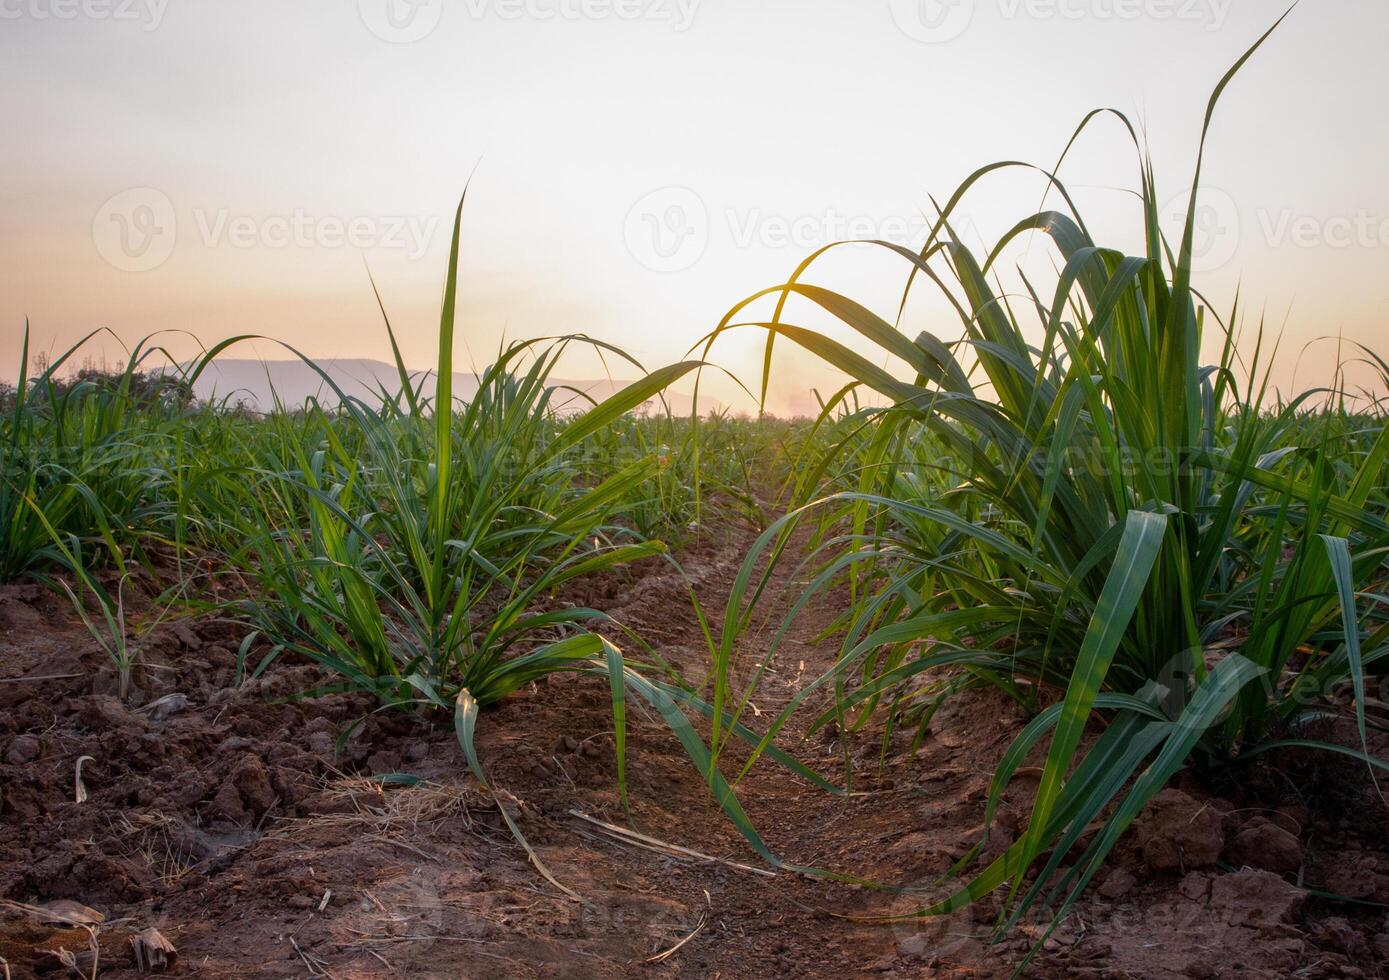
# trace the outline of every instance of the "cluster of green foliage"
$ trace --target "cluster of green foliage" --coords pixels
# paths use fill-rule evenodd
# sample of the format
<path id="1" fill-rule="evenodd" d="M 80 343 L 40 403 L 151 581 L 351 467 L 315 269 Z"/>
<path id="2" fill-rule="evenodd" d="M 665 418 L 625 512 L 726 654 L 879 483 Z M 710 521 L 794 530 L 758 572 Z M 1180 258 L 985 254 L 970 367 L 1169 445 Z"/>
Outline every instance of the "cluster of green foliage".
<path id="1" fill-rule="evenodd" d="M 126 689 L 131 665 L 121 590 L 113 597 L 92 569 L 137 561 L 175 580 L 169 590 L 192 602 L 212 574 L 228 583 L 221 613 L 239 618 L 269 651 L 253 672 L 286 655 L 310 659 L 387 705 L 452 722 L 471 769 L 486 784 L 473 739 L 481 710 L 546 674 L 577 671 L 598 677 L 613 710 L 618 784 L 625 800 L 626 699 L 633 693 L 671 726 L 719 804 L 758 852 L 778 866 L 734 796 L 735 783 L 764 755 L 831 793 L 848 791 L 804 767 L 776 744 L 787 723 L 817 691 L 833 698 L 807 728 L 863 729 L 875 720 L 924 730 L 944 700 L 968 686 L 995 686 L 1033 718 L 1002 758 L 986 807 L 986 827 L 1022 760 L 1046 744 L 1045 765 L 1025 834 L 924 914 L 946 914 L 1003 889 L 1002 931 L 1037 907 L 1061 914 L 1089 883 L 1128 824 L 1181 767 L 1225 770 L 1287 745 L 1321 748 L 1389 769 L 1369 753 L 1366 679 L 1389 664 L 1389 433 L 1381 401 L 1356 408 L 1336 385 L 1283 400 L 1272 390 L 1262 330 L 1236 355 L 1237 310 L 1221 321 L 1193 288 L 1191 260 L 1200 157 L 1183 234 L 1174 247 L 1159 230 L 1157 186 L 1132 124 L 1116 113 L 1139 150 L 1144 252 L 1133 256 L 1096 244 L 1054 171 L 1046 179 L 1067 207 L 1026 215 L 982 258 L 954 238 L 949 220 L 966 192 L 1006 163 L 981 168 L 950 197 L 920 251 L 877 243 L 909 264 L 908 287 L 936 287 L 960 317 L 960 339 L 908 335 L 851 298 L 805 281 L 820 249 L 783 282 L 738 304 L 707 340 L 739 326 L 750 306 L 771 297 L 766 365 L 778 337 L 799 345 L 852 378 L 808 425 L 637 411 L 706 363 L 694 359 L 657 370 L 579 414 L 559 410 L 553 369 L 570 346 L 624 353 L 580 335 L 514 344 L 502 350 L 466 403 L 451 392 L 460 202 L 444 294 L 433 395 L 404 367 L 387 321 L 400 384 L 370 402 L 348 396 L 320 369 L 336 400 L 257 414 L 192 401 L 192 384 L 232 337 L 175 375 L 141 370 L 159 348 L 142 342 L 121 372 L 58 379 L 77 347 L 6 394 L 0 438 L 0 579 L 65 567 L 100 613 Z M 715 497 L 766 527 L 747 556 L 718 629 L 691 600 L 709 643 L 713 684 L 708 704 L 634 635 L 619 650 L 607 612 L 554 601 L 568 582 L 644 560 L 671 560 L 667 548 L 701 526 Z M 810 579 L 786 622 L 825 589 L 846 583 L 851 605 L 836 625 L 837 661 L 755 733 L 742 723 L 782 632 L 739 680 L 738 643 L 764 605 L 773 565 L 787 557 L 795 527 L 811 524 Z M 993 273 L 1010 242 L 1040 232 L 1056 250 L 1058 274 L 1049 296 L 1025 279 L 1025 303 L 1006 293 Z M 814 305 L 849 327 L 910 379 L 785 316 L 790 300 Z M 1310 723 L 1339 715 L 1351 721 L 1359 744 L 1316 739 Z M 736 779 L 721 773 L 722 752 L 733 737 L 753 745 Z M 1222 336 L 1214 364 L 1199 359 L 1212 323 Z M 1206 112 L 1208 129 L 1217 99 L 1255 47 L 1221 80 Z M 1362 357 L 1389 387 L 1389 364 L 1366 350 Z M 785 514 L 767 513 L 772 486 L 785 488 Z M 1083 734 L 1099 716 L 1106 724 L 1087 749 Z M 862 407 L 859 392 L 871 390 L 886 407 Z M 706 742 L 686 713 L 710 720 Z M 951 870 L 963 877 L 978 849 Z"/>
<path id="2" fill-rule="evenodd" d="M 284 655 L 308 658 L 387 705 L 454 722 L 465 756 L 480 781 L 486 780 L 473 743 L 479 712 L 527 684 L 554 672 L 585 672 L 604 680 L 614 717 L 617 780 L 625 801 L 626 698 L 634 692 L 672 726 L 703 774 L 709 755 L 680 705 L 698 705 L 681 679 L 633 635 L 640 659 L 633 662 L 609 637 L 623 631 L 604 611 L 556 601 L 567 583 L 646 559 L 669 560 L 667 544 L 691 534 L 711 505 L 756 509 L 745 432 L 758 424 L 717 414 L 704 419 L 634 412 L 702 364 L 691 360 L 657 370 L 577 414 L 557 407 L 573 395 L 550 379 L 566 349 L 580 343 L 637 364 L 609 346 L 578 336 L 511 344 L 481 375 L 472 398 L 458 403 L 452 389 L 460 202 L 441 317 L 435 391 L 425 397 L 426 378 L 406 371 L 387 321 L 400 384 L 370 402 L 344 393 L 328 372 L 308 361 L 337 399 L 257 414 L 193 402 L 188 393 L 212 359 L 245 337 L 225 340 L 170 378 L 139 369 L 158 349 L 142 342 L 118 374 L 91 372 L 59 380 L 79 345 L 45 366 L 37 379 L 22 376 L 5 416 L 0 464 L 0 578 L 37 573 L 68 593 L 119 671 L 124 697 L 136 655 L 127 635 L 126 564 L 136 559 L 169 584 L 165 598 L 207 603 L 209 575 L 224 585 L 219 611 L 249 625 L 242 658 L 261 640 L 269 652 L 250 668 L 259 673 Z M 746 818 L 730 795 L 724 806 L 761 848 Z M 102 563 L 121 573 L 120 586 L 108 589 Z M 78 590 L 48 573 L 57 567 L 77 581 Z"/>
<path id="3" fill-rule="evenodd" d="M 925 332 L 914 340 L 857 301 L 804 280 L 819 251 L 803 262 L 789 280 L 740 302 L 711 336 L 744 325 L 750 305 L 774 297 L 775 314 L 753 324 L 767 333 L 767 365 L 778 337 L 810 351 L 852 378 L 825 406 L 796 488 L 799 505 L 762 535 L 727 611 L 716 701 L 740 717 L 760 677 L 734 686 L 733 639 L 752 615 L 756 563 L 780 555 L 796 522 L 816 521 L 815 578 L 796 610 L 821 589 L 847 580 L 853 596 L 836 665 L 802 690 L 766 730 L 767 746 L 811 693 L 832 686 L 833 705 L 810 724 L 861 727 L 881 708 L 892 725 L 909 719 L 923 728 L 942 701 L 968 685 L 994 685 L 1034 715 L 1002 760 L 987 805 L 990 820 L 1011 777 L 1031 749 L 1049 739 L 1044 769 L 1025 834 L 927 914 L 949 913 L 1002 888 L 1007 896 L 1001 930 L 1040 907 L 1064 914 L 1138 812 L 1182 766 L 1228 767 L 1290 743 L 1353 755 L 1375 771 L 1389 764 L 1366 753 L 1365 677 L 1389 660 L 1389 478 L 1389 434 L 1381 402 L 1354 410 L 1340 388 L 1310 391 L 1283 403 L 1270 389 L 1262 330 L 1236 355 L 1237 310 L 1221 323 L 1192 287 L 1191 261 L 1200 161 L 1180 242 L 1164 240 L 1151 163 L 1141 158 L 1144 255 L 1128 255 L 1095 243 L 1060 180 L 1046 176 L 1068 208 L 1025 215 L 982 259 L 952 236 L 950 218 L 965 192 L 1005 163 L 981 168 L 950 197 L 920 252 L 878 242 L 911 265 L 908 287 L 937 288 L 959 315 L 962 334 L 953 344 Z M 1040 232 L 1056 249 L 1057 280 L 1049 297 L 1028 282 L 1021 302 L 990 280 L 997 260 L 1011 241 Z M 824 334 L 789 322 L 784 311 L 792 298 L 830 314 L 912 375 L 908 381 Z M 1308 723 L 1350 709 L 1360 747 L 1311 738 Z M 1214 320 L 1223 334 L 1218 362 L 1201 363 L 1203 335 Z M 1073 864 L 1062 863 L 1097 818 L 1104 823 Z M 862 409 L 851 400 L 861 388 L 873 391 L 891 407 Z M 1081 750 L 1086 725 L 1101 714 L 1108 722 L 1092 747 Z M 1224 77 L 1207 107 L 1207 129 L 1220 94 L 1257 45 Z M 1389 386 L 1389 365 L 1366 350 L 1361 358 Z M 1352 710 L 1328 696 L 1344 685 L 1353 690 Z M 1115 112 L 1141 153 L 1135 127 Z"/>

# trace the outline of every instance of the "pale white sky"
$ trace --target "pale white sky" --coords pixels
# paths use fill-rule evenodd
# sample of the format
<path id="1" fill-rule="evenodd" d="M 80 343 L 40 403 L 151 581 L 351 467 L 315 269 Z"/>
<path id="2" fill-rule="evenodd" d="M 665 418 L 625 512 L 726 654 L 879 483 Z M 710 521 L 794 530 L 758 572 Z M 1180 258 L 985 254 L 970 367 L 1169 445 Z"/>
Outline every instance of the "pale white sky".
<path id="1" fill-rule="evenodd" d="M 227 0 L 0 0 L 0 376 L 14 376 L 25 315 L 40 348 L 56 348 L 101 325 L 131 340 L 158 329 L 188 329 L 208 344 L 238 331 L 272 334 L 318 356 L 387 357 L 389 351 L 363 267 L 368 258 L 412 366 L 431 365 L 452 204 L 476 164 L 465 220 L 460 334 L 479 362 L 506 336 L 584 331 L 627 348 L 651 366 L 676 359 L 740 297 L 778 282 L 819 242 L 866 235 L 920 240 L 923 213 L 978 165 L 1010 157 L 1049 166 L 1086 110 L 1114 105 L 1147 129 L 1165 197 L 1187 187 L 1206 96 L 1225 69 L 1285 7 L 1277 0 Z M 1287 385 L 1302 345 L 1332 334 L 1383 349 L 1389 301 L 1389 185 L 1386 181 L 1389 7 L 1383 0 L 1305 0 L 1226 94 L 1208 154 L 1201 285 L 1224 312 L 1238 283 L 1248 310 L 1288 328 L 1282 382 Z M 1063 173 L 1101 243 L 1137 250 L 1136 158 L 1117 125 L 1103 124 L 1082 142 Z M 816 278 L 891 316 L 906 269 L 884 253 L 852 248 L 828 261 Z M 990 180 L 964 202 L 965 238 L 991 241 L 1038 204 L 1039 179 L 1014 173 Z M 773 409 L 805 408 L 807 386 L 831 383 L 813 364 L 794 360 L 773 380 Z M 761 338 L 750 331 L 721 348 L 717 358 L 752 381 Z M 922 298 L 906 326 L 959 334 L 942 305 Z M 1323 342 L 1301 360 L 1297 383 L 1325 381 L 1335 348 Z M 1045 267 L 1046 249 L 1034 241 L 1023 260 Z"/>

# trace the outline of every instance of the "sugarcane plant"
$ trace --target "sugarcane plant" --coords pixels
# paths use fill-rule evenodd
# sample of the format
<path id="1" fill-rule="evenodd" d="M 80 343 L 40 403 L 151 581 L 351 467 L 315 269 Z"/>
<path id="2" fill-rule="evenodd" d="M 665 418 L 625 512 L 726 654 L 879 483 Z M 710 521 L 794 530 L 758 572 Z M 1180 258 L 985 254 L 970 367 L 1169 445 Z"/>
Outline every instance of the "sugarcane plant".
<path id="1" fill-rule="evenodd" d="M 1368 754 L 1365 678 L 1389 657 L 1386 581 L 1389 433 L 1379 401 L 1354 409 L 1338 384 L 1281 401 L 1270 386 L 1271 347 L 1261 330 L 1237 345 L 1239 311 L 1216 319 L 1192 284 L 1193 240 L 1205 142 L 1218 100 L 1268 32 L 1221 78 L 1208 103 L 1185 222 L 1175 249 L 1163 235 L 1154 169 L 1127 117 L 1114 113 L 1139 150 L 1144 252 L 1133 256 L 1096 244 L 1054 169 L 1041 172 L 1065 206 L 1024 216 L 982 259 L 954 236 L 950 220 L 963 196 L 991 173 L 1022 164 L 1000 163 L 978 169 L 947 199 L 921 250 L 875 242 L 910 265 L 907 287 L 935 287 L 960 317 L 961 338 L 952 344 L 924 331 L 913 340 L 896 325 L 849 297 L 806 281 L 817 250 L 784 282 L 738 303 L 709 338 L 749 324 L 766 332 L 766 366 L 778 338 L 795 343 L 851 377 L 850 386 L 829 401 L 820 423 L 836 435 L 813 480 L 802 478 L 802 505 L 765 531 L 749 556 L 726 611 L 715 704 L 740 718 L 761 674 L 735 688 L 735 637 L 746 628 L 765 578 L 753 573 L 759 562 L 783 557 L 791 526 L 817 520 L 811 585 L 794 606 L 793 615 L 821 588 L 846 580 L 854 592 L 836 665 L 799 692 L 767 728 L 762 744 L 768 746 L 812 693 L 829 687 L 834 702 L 809 725 L 926 722 L 937 705 L 965 686 L 993 685 L 1034 714 L 1001 761 L 986 804 L 986 830 L 1012 777 L 1032 748 L 1046 744 L 1045 762 L 1025 832 L 990 863 L 919 914 L 949 914 L 1001 889 L 1006 896 L 999 934 L 1040 909 L 1063 916 L 1140 810 L 1183 767 L 1230 767 L 1292 745 L 1351 755 L 1375 773 L 1389 764 Z M 1024 276 L 1021 301 L 990 280 L 1007 246 L 1038 232 L 1056 249 L 1058 273 L 1049 297 Z M 792 301 L 835 317 L 911 376 L 909 380 L 824 334 L 789 322 Z M 1309 722 L 1348 712 L 1353 741 L 1313 738 Z M 852 409 L 844 393 L 858 386 L 885 398 L 888 406 Z M 1202 340 L 1213 324 L 1223 335 L 1217 362 L 1201 363 Z M 1389 384 L 1389 366 L 1367 349 L 1361 356 Z M 1100 717 L 1105 727 L 1086 751 L 1082 734 Z M 727 735 L 716 714 L 712 742 L 716 756 Z M 769 316 L 749 315 L 758 303 L 775 306 Z M 951 873 L 964 874 L 982 842 Z M 1349 687 L 1349 706 L 1329 695 Z"/>
<path id="2" fill-rule="evenodd" d="M 468 765 L 484 787 L 489 785 L 476 745 L 476 731 L 487 709 L 528 684 L 554 673 L 583 672 L 605 680 L 613 718 L 617 786 L 626 806 L 627 697 L 635 692 L 675 733 L 700 773 L 714 779 L 721 807 L 758 851 L 775 860 L 710 762 L 708 750 L 683 710 L 705 707 L 649 647 L 635 661 L 595 627 L 612 622 L 606 612 L 554 602 L 558 589 L 576 579 L 665 555 L 667 546 L 616 517 L 645 509 L 654 494 L 674 513 L 681 486 L 661 483 L 669 448 L 647 444 L 646 452 L 623 451 L 620 467 L 593 469 L 590 441 L 617 426 L 634 431 L 623 417 L 701 365 L 690 360 L 652 371 L 576 416 L 556 411 L 551 372 L 567 346 L 583 342 L 624 358 L 615 348 L 578 336 L 512 343 L 478 377 L 478 391 L 462 403 L 453 394 L 453 345 L 462 201 L 455 216 L 433 381 L 407 372 L 386 317 L 400 385 L 374 406 L 347 394 L 326 371 L 306 358 L 337 397 L 336 406 L 308 405 L 303 412 L 276 411 L 253 430 L 229 467 L 199 465 L 181 482 L 189 536 L 216 548 L 215 565 L 235 587 L 227 611 L 247 622 L 278 656 L 301 655 L 327 667 L 348 686 L 373 693 L 384 706 L 412 711 L 428 719 L 450 718 Z M 568 892 L 543 866 L 504 804 L 500 812 L 543 875 Z M 242 338 L 232 338 L 208 352 L 212 357 Z"/>

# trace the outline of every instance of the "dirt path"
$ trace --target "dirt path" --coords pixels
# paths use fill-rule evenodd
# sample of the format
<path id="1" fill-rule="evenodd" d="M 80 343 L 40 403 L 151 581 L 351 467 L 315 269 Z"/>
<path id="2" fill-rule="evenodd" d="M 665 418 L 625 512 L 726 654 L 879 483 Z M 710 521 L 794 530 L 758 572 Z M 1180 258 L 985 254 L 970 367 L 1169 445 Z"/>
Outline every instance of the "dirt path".
<path id="1" fill-rule="evenodd" d="M 990 949 L 987 909 L 942 923 L 868 926 L 843 916 L 913 908 L 919 900 L 769 870 L 718 811 L 675 739 L 661 722 L 634 710 L 629 735 L 629 778 L 635 827 L 662 845 L 621 835 L 606 683 L 590 676 L 553 679 L 520 693 L 480 719 L 480 754 L 544 863 L 587 904 L 569 900 L 537 875 L 465 770 L 453 735 L 396 714 L 372 714 L 335 756 L 335 739 L 372 706 L 359 696 L 277 701 L 322 681 L 314 668 L 281 665 L 250 686 L 229 688 L 238 634 L 216 622 L 165 630 L 147 651 L 139 698 L 186 697 L 152 710 L 131 710 L 92 690 L 99 659 L 59 600 L 28 585 L 0 589 L 0 896 L 30 904 L 70 898 L 102 911 L 100 976 L 132 976 L 127 933 L 154 925 L 179 948 L 176 977 L 551 977 L 1006 976 L 1030 943 L 1028 930 Z M 1242 837 L 1258 863 L 1276 843 L 1317 883 L 1336 873 L 1366 901 L 1389 901 L 1389 856 L 1383 825 L 1320 826 L 1309 808 L 1251 814 L 1224 800 L 1173 793 L 1122 847 L 1109 878 L 1064 924 L 1033 968 L 1037 976 L 1372 976 L 1388 954 L 1383 910 L 1316 902 L 1272 871 L 1221 869 Z M 796 743 L 807 712 L 786 733 L 799 758 L 838 782 L 843 751 L 856 760 L 856 794 L 847 800 L 814 788 L 769 761 L 758 764 L 738 792 L 769 846 L 787 862 L 842 871 L 890 884 L 926 886 L 978 839 L 984 793 L 1000 753 L 1025 719 L 997 695 L 966 693 L 941 712 L 921 750 L 911 753 L 907 732 L 893 737 L 879 775 L 882 729 Z M 717 615 L 755 531 L 728 524 L 680 554 L 683 575 L 661 561 L 586 584 L 564 600 L 606 609 L 694 681 L 708 668 L 704 642 L 688 604 L 687 581 Z M 764 718 L 830 663 L 834 646 L 816 639 L 839 608 L 831 595 L 796 621 L 754 702 Z M 18 977 L 59 964 L 34 946 L 87 948 L 86 932 L 34 926 L 25 915 L 1 910 L 0 950 Z M 1026 805 L 1027 779 L 1006 808 L 991 848 L 1005 845 Z M 85 754 L 86 803 L 72 802 L 75 761 Z M 1300 822 L 1291 844 L 1253 820 Z M 384 787 L 364 777 L 396 773 L 424 782 Z M 765 651 L 765 633 L 743 644 L 745 663 Z M 794 590 L 787 566 L 777 572 L 781 602 Z M 718 859 L 705 861 L 663 845 L 676 845 Z"/>

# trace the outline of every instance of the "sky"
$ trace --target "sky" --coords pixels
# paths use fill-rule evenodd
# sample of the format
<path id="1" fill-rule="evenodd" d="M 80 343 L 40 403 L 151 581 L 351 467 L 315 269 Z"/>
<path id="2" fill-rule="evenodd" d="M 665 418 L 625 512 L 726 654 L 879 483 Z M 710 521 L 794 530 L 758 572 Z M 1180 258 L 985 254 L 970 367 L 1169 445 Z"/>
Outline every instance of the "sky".
<path id="1" fill-rule="evenodd" d="M 1102 106 L 1124 110 L 1147 138 L 1171 229 L 1186 198 L 1207 96 L 1224 71 L 1285 9 L 1279 0 L 159 0 L 0 0 L 0 376 L 16 377 L 26 317 L 33 349 L 57 352 L 99 327 L 130 343 L 159 330 L 178 358 L 235 333 L 271 336 L 315 357 L 390 357 L 368 276 L 374 275 L 409 366 L 432 366 L 453 207 L 465 185 L 457 368 L 486 364 L 503 340 L 583 332 L 624 348 L 649 368 L 680 359 L 741 298 L 783 281 L 810 250 L 834 240 L 877 236 L 919 245 L 932 207 L 980 165 L 1007 158 L 1051 166 L 1085 112 Z M 1239 290 L 1248 336 L 1261 318 L 1284 338 L 1275 380 L 1288 391 L 1326 382 L 1356 341 L 1389 354 L 1389 184 L 1386 180 L 1389 6 L 1381 0 L 1304 0 L 1230 87 L 1215 118 L 1198 213 L 1197 284 L 1223 315 Z M 1138 153 L 1117 123 L 1101 120 L 1079 141 L 1061 174 L 1099 242 L 1139 251 Z M 963 199 L 956 228 L 967 245 L 984 248 L 1040 203 L 1041 177 L 1018 169 L 991 176 Z M 892 318 L 907 271 L 901 258 L 860 245 L 831 252 L 810 277 Z M 781 354 L 770 387 L 773 411 L 804 412 L 836 379 L 807 356 Z M 726 337 L 712 359 L 755 387 L 762 337 L 750 328 Z M 909 307 L 902 327 L 957 338 L 961 327 L 941 302 L 924 294 Z M 1030 270 L 1051 268 L 1046 243 L 1030 239 L 1008 258 Z M 603 368 L 593 356 L 575 352 L 564 374 L 587 378 Z M 288 357 L 271 341 L 255 341 L 240 356 Z M 714 393 L 735 404 L 733 382 L 716 380 Z M 797 323 L 828 327 L 813 311 L 797 310 Z M 92 355 L 120 359 L 109 340 Z M 1350 367 L 1352 383 L 1369 383 L 1370 373 Z"/>

